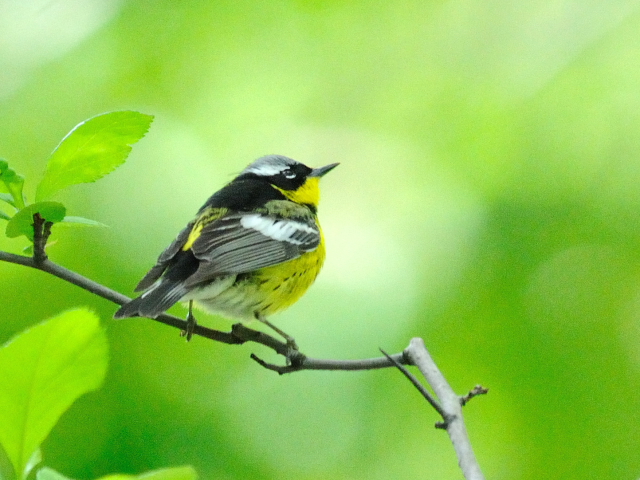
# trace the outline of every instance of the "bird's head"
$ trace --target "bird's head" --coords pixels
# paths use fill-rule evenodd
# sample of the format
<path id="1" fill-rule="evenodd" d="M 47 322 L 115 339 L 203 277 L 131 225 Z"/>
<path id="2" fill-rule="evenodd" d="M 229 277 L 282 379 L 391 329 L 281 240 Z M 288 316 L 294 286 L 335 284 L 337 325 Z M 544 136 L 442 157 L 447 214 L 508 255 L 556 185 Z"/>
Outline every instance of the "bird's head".
<path id="1" fill-rule="evenodd" d="M 307 205 L 315 211 L 319 201 L 319 179 L 338 165 L 338 162 L 314 169 L 292 159 L 281 155 L 269 155 L 257 159 L 242 171 L 238 178 L 257 177 L 268 182 L 288 199 L 299 204 Z"/>

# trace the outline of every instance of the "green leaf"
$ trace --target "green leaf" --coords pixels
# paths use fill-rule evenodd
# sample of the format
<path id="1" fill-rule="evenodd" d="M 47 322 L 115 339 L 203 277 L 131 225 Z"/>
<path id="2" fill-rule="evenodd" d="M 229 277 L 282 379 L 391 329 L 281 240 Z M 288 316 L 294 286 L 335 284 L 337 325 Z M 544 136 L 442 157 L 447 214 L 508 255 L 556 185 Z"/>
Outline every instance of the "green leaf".
<path id="1" fill-rule="evenodd" d="M 82 217 L 74 216 L 65 216 L 61 223 L 62 225 L 67 224 L 84 226 L 99 227 L 104 227 L 108 228 L 108 226 L 100 222 Z"/>
<path id="2" fill-rule="evenodd" d="M 178 467 L 162 469 L 149 472 L 135 476 L 119 474 L 102 477 L 97 480 L 197 480 L 198 477 L 196 471 L 190 466 L 181 466 L 183 467 Z"/>
<path id="3" fill-rule="evenodd" d="M 37 472 L 36 476 L 36 480 L 74 480 L 68 477 L 67 477 L 48 467 L 44 467 Z"/>
<path id="4" fill-rule="evenodd" d="M 38 446 L 32 454 L 23 470 L 25 472 L 24 476 L 27 477 L 28 475 L 33 469 L 35 467 L 42 462 L 42 453 L 40 448 Z"/>
<path id="5" fill-rule="evenodd" d="M 5 202 L 15 207 L 14 203 L 15 203 L 12 195 L 8 193 L 6 193 L 0 192 L 0 200 Z"/>
<path id="6" fill-rule="evenodd" d="M 48 467 L 44 467 L 37 472 L 36 476 L 36 480 L 74 480 L 70 478 L 63 475 Z"/>
<path id="7" fill-rule="evenodd" d="M 131 111 L 116 111 L 95 116 L 81 123 L 66 135 L 50 156 L 43 178 L 37 188 L 36 201 L 48 198 L 60 190 L 74 184 L 94 182 L 112 171 L 124 162 L 131 150 L 131 146 L 143 137 L 149 129 L 153 116 Z"/>
<path id="8" fill-rule="evenodd" d="M 19 209 L 25 206 L 23 194 L 24 177 L 16 173 L 13 169 L 9 168 L 7 160 L 0 159 L 0 192 L 7 193 L 11 196 L 2 195 L 0 199 L 10 204 Z"/>
<path id="9" fill-rule="evenodd" d="M 103 477 L 97 480 L 197 480 L 198 476 L 192 466 L 183 466 L 152 471 L 139 475 L 134 475 L 116 474 Z M 36 480 L 73 480 L 47 467 L 43 467 L 36 475 Z"/>
<path id="10" fill-rule="evenodd" d="M 9 220 L 11 219 L 11 217 L 2 211 L 0 209 L 0 219 Z"/>
<path id="11" fill-rule="evenodd" d="M 15 480 L 15 476 L 13 471 L 13 467 L 8 457 L 1 444 L 0 445 L 0 480 Z"/>
<path id="12" fill-rule="evenodd" d="M 46 220 L 53 222 L 60 222 L 65 218 L 66 212 L 66 208 L 61 203 L 55 202 L 39 202 L 30 205 L 22 209 L 11 218 L 7 224 L 6 229 L 6 234 L 8 238 L 13 238 L 23 235 L 33 241 L 33 215 L 37 212 Z"/>
<path id="13" fill-rule="evenodd" d="M 61 314 L 29 329 L 16 336 L 0 349 L 0 410 L 2 417 L 0 424 L 0 441 L 15 470 L 18 478 L 23 479 L 28 475 L 26 468 L 34 454 L 61 416 L 78 397 L 101 386 L 105 376 L 108 360 L 108 348 L 106 336 L 97 316 L 87 309 L 75 309 Z"/>

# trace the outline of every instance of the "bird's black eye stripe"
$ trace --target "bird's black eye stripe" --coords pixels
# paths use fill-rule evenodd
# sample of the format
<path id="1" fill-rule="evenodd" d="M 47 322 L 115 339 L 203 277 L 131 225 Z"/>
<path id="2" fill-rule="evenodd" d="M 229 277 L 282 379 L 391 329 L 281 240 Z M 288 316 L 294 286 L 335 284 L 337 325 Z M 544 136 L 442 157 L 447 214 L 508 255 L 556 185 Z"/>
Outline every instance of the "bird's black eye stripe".
<path id="1" fill-rule="evenodd" d="M 278 188 L 289 191 L 295 190 L 301 186 L 313 169 L 299 163 L 294 164 L 281 166 L 275 172 L 273 168 L 268 168 L 249 170 L 237 177 L 232 183 L 237 183 L 244 180 L 254 179 L 268 182 Z"/>

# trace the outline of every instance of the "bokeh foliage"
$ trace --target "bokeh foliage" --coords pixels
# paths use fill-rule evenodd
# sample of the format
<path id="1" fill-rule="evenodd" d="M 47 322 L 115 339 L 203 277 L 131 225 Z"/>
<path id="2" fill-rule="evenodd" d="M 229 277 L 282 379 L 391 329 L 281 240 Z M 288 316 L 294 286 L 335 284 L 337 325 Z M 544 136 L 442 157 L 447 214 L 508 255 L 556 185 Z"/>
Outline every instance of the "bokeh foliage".
<path id="1" fill-rule="evenodd" d="M 154 125 L 123 166 L 97 184 L 61 192 L 60 197 L 75 214 L 108 224 L 110 229 L 59 229 L 49 253 L 54 260 L 128 294 L 156 256 L 213 191 L 260 154 L 282 153 L 314 166 L 339 161 L 342 165 L 324 179 L 320 214 L 328 244 L 328 261 L 317 283 L 298 305 L 274 319 L 309 355 L 340 358 L 377 355 L 377 346 L 400 351 L 412 336 L 422 336 L 455 389 L 461 392 L 480 382 L 492 391 L 464 409 L 472 441 L 487 478 L 640 478 L 640 283 L 640 4 L 636 1 L 423 2 L 239 2 L 78 0 L 53 2 L 35 1 L 0 3 L 0 155 L 28 179 L 39 177 L 45 160 L 66 132 L 80 121 L 103 111 L 131 109 L 155 115 Z M 431 428 L 436 417 L 397 372 L 305 373 L 278 378 L 248 360 L 252 348 L 216 345 L 198 338 L 186 345 L 174 330 L 143 320 L 111 321 L 115 306 L 43 274 L 0 263 L 0 343 L 37 321 L 82 304 L 100 313 L 110 341 L 111 363 L 103 389 L 79 399 L 54 429 L 42 448 L 51 466 L 73 478 L 94 478 L 114 472 L 137 472 L 191 463 L 203 478 L 460 478 L 447 438 Z M 20 253 L 27 239 L 2 239 L 0 248 Z M 201 316 L 202 322 L 223 328 L 228 321 Z"/>

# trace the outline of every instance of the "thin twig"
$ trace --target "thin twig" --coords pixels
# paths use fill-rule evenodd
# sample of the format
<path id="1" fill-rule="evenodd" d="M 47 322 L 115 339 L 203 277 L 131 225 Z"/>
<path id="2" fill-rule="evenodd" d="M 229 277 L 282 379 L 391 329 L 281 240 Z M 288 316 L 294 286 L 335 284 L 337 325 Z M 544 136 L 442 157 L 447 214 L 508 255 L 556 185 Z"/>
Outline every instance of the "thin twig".
<path id="1" fill-rule="evenodd" d="M 445 421 L 447 420 L 446 413 L 437 400 L 420 382 L 407 368 L 386 352 L 380 348 L 380 350 L 404 375 L 418 390 L 428 402 L 441 416 Z"/>
<path id="2" fill-rule="evenodd" d="M 392 367 L 395 364 L 386 357 L 380 357 L 364 359 L 350 360 L 319 359 L 306 356 L 300 352 L 295 352 L 288 358 L 292 364 L 286 365 L 279 365 L 266 362 L 256 355 L 252 353 L 251 358 L 263 367 L 281 374 L 291 373 L 304 370 L 343 371 L 355 371 L 372 370 Z M 402 353 L 391 354 L 392 359 L 399 363 L 407 363 Z"/>
<path id="3" fill-rule="evenodd" d="M 460 398 L 460 402 L 462 406 L 464 406 L 474 397 L 486 394 L 489 392 L 489 389 L 481 386 L 482 385 L 476 385 L 468 394 L 461 397 Z"/>

